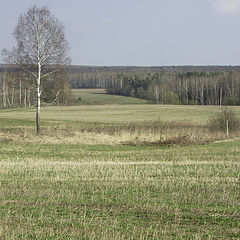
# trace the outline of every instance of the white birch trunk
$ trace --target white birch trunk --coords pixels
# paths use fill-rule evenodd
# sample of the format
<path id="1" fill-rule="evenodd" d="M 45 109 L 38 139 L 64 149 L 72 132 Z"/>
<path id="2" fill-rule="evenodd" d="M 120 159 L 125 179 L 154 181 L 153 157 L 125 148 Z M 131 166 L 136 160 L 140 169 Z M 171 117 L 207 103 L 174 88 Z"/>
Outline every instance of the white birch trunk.
<path id="1" fill-rule="evenodd" d="M 22 81 L 21 76 L 20 74 L 19 87 L 19 105 L 21 109 L 22 106 Z"/>
<path id="2" fill-rule="evenodd" d="M 40 108 L 41 100 L 40 102 L 41 93 L 40 89 L 41 81 L 41 65 L 39 61 L 38 66 L 38 71 L 37 86 L 37 102 L 36 117 L 36 121 L 37 133 L 41 132 L 40 131 Z"/>
<path id="3" fill-rule="evenodd" d="M 14 105 L 14 99 L 15 91 L 15 87 L 13 83 L 12 90 L 12 97 L 11 102 L 12 108 Z"/>
<path id="4" fill-rule="evenodd" d="M 5 72 L 3 75 L 2 81 L 3 80 L 2 84 L 3 92 L 3 108 L 6 108 L 6 87 L 5 76 Z"/>
<path id="5" fill-rule="evenodd" d="M 25 87 L 24 94 L 24 106 L 26 110 L 27 107 L 27 91 Z"/>
<path id="6" fill-rule="evenodd" d="M 220 96 L 219 105 L 222 106 L 222 88 L 220 88 Z"/>
<path id="7" fill-rule="evenodd" d="M 31 106 L 31 90 L 29 86 L 28 91 L 28 105 L 30 109 Z"/>

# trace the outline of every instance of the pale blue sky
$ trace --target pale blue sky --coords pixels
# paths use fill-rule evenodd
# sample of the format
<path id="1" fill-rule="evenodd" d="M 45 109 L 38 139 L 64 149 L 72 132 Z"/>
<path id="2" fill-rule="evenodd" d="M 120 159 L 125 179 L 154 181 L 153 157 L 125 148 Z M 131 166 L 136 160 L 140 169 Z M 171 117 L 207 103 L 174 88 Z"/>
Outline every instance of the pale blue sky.
<path id="1" fill-rule="evenodd" d="M 70 55 L 73 64 L 82 65 L 104 65 L 108 66 L 117 65 L 153 66 L 168 65 L 239 65 L 240 61 L 240 0 L 1 0 L 0 25 L 1 32 L 0 43 L 0 48 L 11 48 L 16 44 L 12 34 L 13 30 L 16 25 L 19 14 L 24 12 L 35 4 L 39 6 L 47 6 L 58 19 L 64 23 L 66 30 L 66 37 L 71 48 Z"/>

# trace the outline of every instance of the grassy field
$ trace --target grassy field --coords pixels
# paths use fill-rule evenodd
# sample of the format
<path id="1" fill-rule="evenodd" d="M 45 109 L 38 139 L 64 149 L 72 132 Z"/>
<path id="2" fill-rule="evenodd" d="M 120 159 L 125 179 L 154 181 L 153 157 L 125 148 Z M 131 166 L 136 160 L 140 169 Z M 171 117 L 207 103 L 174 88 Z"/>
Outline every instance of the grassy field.
<path id="1" fill-rule="evenodd" d="M 46 107 L 41 112 L 42 133 L 36 137 L 34 126 L 34 109 L 9 111 L 0 111 L 0 239 L 200 239 L 239 239 L 240 201 L 240 186 L 239 182 L 240 162 L 240 141 L 238 132 L 231 133 L 229 140 L 223 133 L 210 133 L 206 125 L 211 114 L 220 110 L 216 107 L 138 105 L 93 105 L 89 106 L 59 107 Z M 240 108 L 234 109 L 240 114 Z"/>
<path id="2" fill-rule="evenodd" d="M 206 123 L 209 118 L 215 113 L 220 110 L 220 107 L 214 106 L 199 106 L 167 105 L 156 105 L 152 104 L 136 105 L 133 104 L 129 105 L 111 104 L 113 105 L 96 105 L 61 107 L 43 107 L 41 111 L 41 120 L 53 120 L 57 121 L 62 120 L 72 121 L 89 122 L 103 122 L 108 123 L 113 122 L 146 121 L 182 121 L 200 123 Z M 9 110 L 1 111 L 1 117 L 16 119 L 34 120 L 35 114 L 35 109 L 31 109 L 23 110 Z M 230 107 L 234 109 L 240 117 L 240 107 Z"/>
<path id="3" fill-rule="evenodd" d="M 125 104 L 123 105 L 130 104 L 146 104 L 149 102 L 146 100 L 140 99 L 132 97 L 119 96 L 115 95 L 108 95 L 105 89 L 72 89 L 73 101 L 72 105 L 78 106 L 93 105 L 102 105 L 109 104 L 107 105 L 116 104 Z M 19 101 L 18 91 L 16 89 L 16 93 L 14 101 L 14 106 L 15 106 L 19 107 L 18 103 Z M 2 105 L 2 101 L 0 101 L 0 109 L 4 108 L 3 107 Z M 0 100 L 3 97 L 1 91 L 0 92 Z"/>
<path id="4" fill-rule="evenodd" d="M 78 100 L 79 96 L 82 99 L 75 104 L 80 105 L 94 105 L 113 104 L 146 104 L 147 102 L 146 100 L 130 97 L 121 96 L 115 95 L 108 95 L 105 89 L 73 89 L 72 92 L 75 99 Z"/>

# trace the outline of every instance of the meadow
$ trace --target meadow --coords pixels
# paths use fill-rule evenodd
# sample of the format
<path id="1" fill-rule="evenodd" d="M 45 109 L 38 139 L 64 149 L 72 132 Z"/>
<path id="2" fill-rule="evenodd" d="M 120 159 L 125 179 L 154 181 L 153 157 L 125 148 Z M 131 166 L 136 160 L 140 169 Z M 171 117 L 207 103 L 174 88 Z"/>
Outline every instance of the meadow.
<path id="1" fill-rule="evenodd" d="M 109 104 L 107 105 L 114 104 L 146 104 L 147 100 L 140 99 L 131 97 L 128 97 L 116 95 L 109 95 L 105 89 L 72 89 L 72 93 L 76 100 L 79 100 L 79 96 L 81 100 L 76 102 L 76 105 L 100 105 Z"/>
<path id="2" fill-rule="evenodd" d="M 209 132 L 207 123 L 212 114 L 219 111 L 219 107 L 207 106 L 174 106 L 143 104 L 136 104 L 136 99 L 127 98 L 113 104 L 105 104 L 103 98 L 99 105 L 92 104 L 67 107 L 43 107 L 41 114 L 41 135 L 35 135 L 34 109 L 0 110 L 0 239 L 202 239 L 239 239 L 240 233 L 239 179 L 240 161 L 240 135 L 238 131 L 232 132 L 227 139 L 225 133 Z M 90 92 L 80 95 L 83 101 L 93 97 Z M 113 97 L 105 94 L 99 94 L 100 98 Z M 240 115 L 240 108 L 235 106 L 234 110 Z M 79 91 L 74 97 L 78 98 Z"/>

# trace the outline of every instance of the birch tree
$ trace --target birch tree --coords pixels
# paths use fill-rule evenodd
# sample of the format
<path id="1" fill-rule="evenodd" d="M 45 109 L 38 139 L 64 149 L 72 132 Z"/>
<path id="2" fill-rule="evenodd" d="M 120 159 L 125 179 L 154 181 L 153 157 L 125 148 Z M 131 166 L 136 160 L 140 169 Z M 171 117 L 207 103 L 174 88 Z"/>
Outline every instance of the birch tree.
<path id="1" fill-rule="evenodd" d="M 18 21 L 17 25 L 14 31 L 14 36 L 17 42 L 16 52 L 17 58 L 17 62 L 21 64 L 21 68 L 32 75 L 34 80 L 32 83 L 36 89 L 36 123 L 37 133 L 40 133 L 40 116 L 41 94 L 42 90 L 41 87 L 42 82 L 48 75 L 58 71 L 65 65 L 70 63 L 70 58 L 66 57 L 69 49 L 65 37 L 63 24 L 56 19 L 46 7 L 41 8 L 34 6 L 29 8 L 26 13 L 20 15 Z"/>

